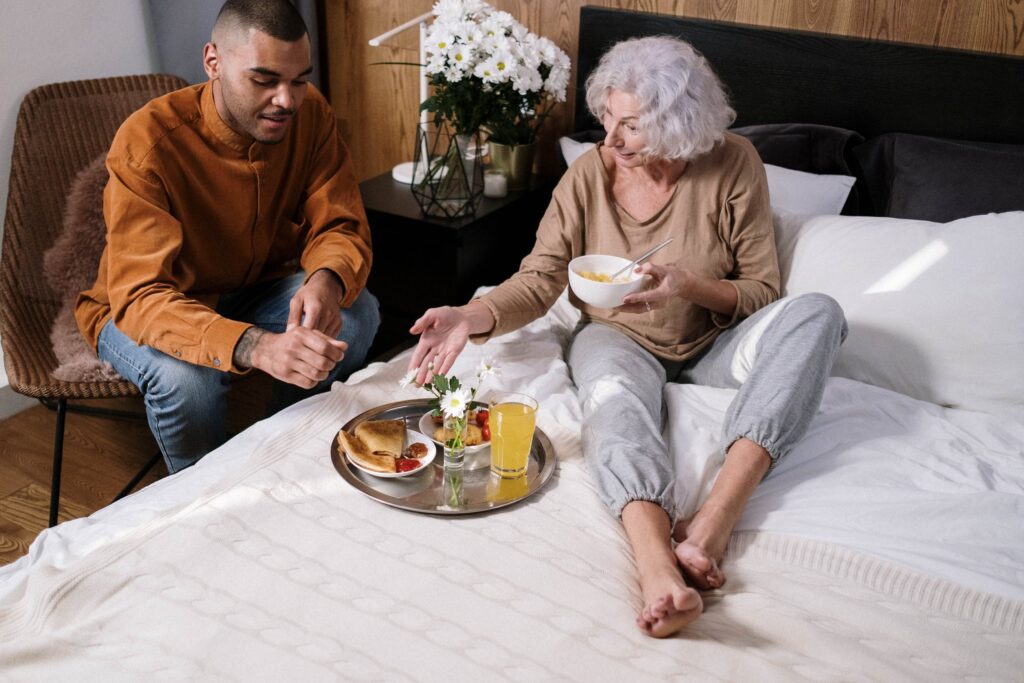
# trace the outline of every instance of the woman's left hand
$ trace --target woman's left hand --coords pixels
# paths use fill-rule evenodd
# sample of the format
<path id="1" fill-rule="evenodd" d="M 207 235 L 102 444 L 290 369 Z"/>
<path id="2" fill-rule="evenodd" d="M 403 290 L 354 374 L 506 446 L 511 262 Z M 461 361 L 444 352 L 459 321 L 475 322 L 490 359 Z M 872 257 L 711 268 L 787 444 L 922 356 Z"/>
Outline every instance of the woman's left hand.
<path id="1" fill-rule="evenodd" d="M 620 312 L 637 313 L 649 312 L 654 309 L 662 308 L 681 296 L 687 276 L 687 272 L 677 268 L 646 263 L 637 267 L 635 271 L 650 278 L 651 286 L 647 289 L 631 293 L 624 298 L 623 304 L 613 310 Z"/>

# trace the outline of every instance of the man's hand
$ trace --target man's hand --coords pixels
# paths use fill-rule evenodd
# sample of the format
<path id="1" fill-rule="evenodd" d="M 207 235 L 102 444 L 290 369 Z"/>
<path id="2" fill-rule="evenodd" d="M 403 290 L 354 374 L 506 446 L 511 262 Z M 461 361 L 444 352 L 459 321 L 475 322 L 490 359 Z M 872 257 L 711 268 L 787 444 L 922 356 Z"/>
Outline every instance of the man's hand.
<path id="1" fill-rule="evenodd" d="M 333 339 L 337 337 L 342 327 L 340 305 L 344 295 L 344 289 L 338 277 L 331 270 L 321 269 L 315 272 L 302 287 L 298 289 L 290 302 L 289 314 L 287 324 L 288 331 L 300 326 L 321 332 Z"/>
<path id="2" fill-rule="evenodd" d="M 299 326 L 278 335 L 256 327 L 248 328 L 236 345 L 234 356 L 235 365 L 242 368 L 257 368 L 282 381 L 308 389 L 327 378 L 329 373 L 344 356 L 348 345 L 317 330 Z"/>

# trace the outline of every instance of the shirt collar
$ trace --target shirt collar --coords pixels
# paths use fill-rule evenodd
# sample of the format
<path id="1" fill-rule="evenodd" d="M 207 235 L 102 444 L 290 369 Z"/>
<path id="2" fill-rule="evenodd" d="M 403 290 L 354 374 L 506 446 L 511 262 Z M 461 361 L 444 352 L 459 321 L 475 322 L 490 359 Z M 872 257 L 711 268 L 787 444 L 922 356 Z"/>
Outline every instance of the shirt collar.
<path id="1" fill-rule="evenodd" d="M 213 81 L 208 81 L 201 97 L 201 112 L 204 120 L 213 133 L 224 143 L 233 149 L 242 152 L 246 152 L 254 142 L 253 138 L 246 134 L 241 134 L 237 132 L 224 122 L 217 110 L 213 94 Z"/>

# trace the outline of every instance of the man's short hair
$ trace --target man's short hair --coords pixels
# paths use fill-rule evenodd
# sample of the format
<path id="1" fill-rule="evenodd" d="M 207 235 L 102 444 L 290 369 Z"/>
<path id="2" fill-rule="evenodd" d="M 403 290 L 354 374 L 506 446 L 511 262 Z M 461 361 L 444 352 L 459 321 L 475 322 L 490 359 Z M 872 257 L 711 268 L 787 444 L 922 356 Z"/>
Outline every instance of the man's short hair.
<path id="1" fill-rule="evenodd" d="M 215 24 L 215 29 L 233 30 L 254 28 L 276 39 L 288 42 L 296 42 L 309 32 L 302 17 L 290 0 L 227 0 L 219 11 Z"/>

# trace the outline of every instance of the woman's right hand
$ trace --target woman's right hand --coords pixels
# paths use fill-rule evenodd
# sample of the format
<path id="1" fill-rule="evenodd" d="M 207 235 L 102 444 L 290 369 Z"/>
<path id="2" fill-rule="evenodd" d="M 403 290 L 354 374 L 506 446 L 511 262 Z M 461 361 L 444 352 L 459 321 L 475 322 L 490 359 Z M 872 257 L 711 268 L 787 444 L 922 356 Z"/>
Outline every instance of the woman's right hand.
<path id="1" fill-rule="evenodd" d="M 471 332 L 470 326 L 471 320 L 464 307 L 458 308 L 446 306 L 427 310 L 414 324 L 410 329 L 410 334 L 419 334 L 420 338 L 408 366 L 408 372 L 418 371 L 414 379 L 415 385 L 422 385 L 436 373 L 446 374 L 464 348 Z"/>

